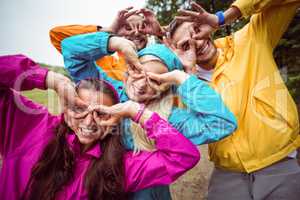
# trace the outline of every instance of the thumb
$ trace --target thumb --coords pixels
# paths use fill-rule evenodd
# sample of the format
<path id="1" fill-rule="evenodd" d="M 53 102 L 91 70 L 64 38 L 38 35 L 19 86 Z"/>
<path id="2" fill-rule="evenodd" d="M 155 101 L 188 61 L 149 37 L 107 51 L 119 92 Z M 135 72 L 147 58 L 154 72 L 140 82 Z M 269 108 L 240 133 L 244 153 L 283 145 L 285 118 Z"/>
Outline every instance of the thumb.
<path id="1" fill-rule="evenodd" d="M 163 75 L 162 74 L 158 74 L 150 72 L 147 72 L 146 75 L 151 79 L 156 81 L 160 84 L 166 81 L 165 80 L 165 79 Z"/>
<path id="2" fill-rule="evenodd" d="M 74 100 L 75 105 L 77 105 L 79 107 L 84 108 L 88 108 L 88 104 L 84 102 L 81 98 L 77 97 L 75 97 L 75 102 Z"/>
<path id="3" fill-rule="evenodd" d="M 98 120 L 97 124 L 100 126 L 114 126 L 118 124 L 120 120 L 120 118 L 116 117 L 112 117 L 108 120 Z"/>
<path id="4" fill-rule="evenodd" d="M 195 51 L 196 49 L 196 41 L 194 39 L 190 39 L 189 42 L 190 50 Z"/>

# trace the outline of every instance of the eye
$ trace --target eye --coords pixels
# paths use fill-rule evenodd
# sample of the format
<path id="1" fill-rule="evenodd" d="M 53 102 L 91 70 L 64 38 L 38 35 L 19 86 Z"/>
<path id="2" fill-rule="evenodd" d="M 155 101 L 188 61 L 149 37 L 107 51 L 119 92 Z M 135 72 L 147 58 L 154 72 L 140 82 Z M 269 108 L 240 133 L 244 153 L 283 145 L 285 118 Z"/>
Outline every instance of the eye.
<path id="1" fill-rule="evenodd" d="M 189 42 L 187 41 L 183 43 L 181 47 L 184 51 L 186 51 L 190 49 L 189 44 Z"/>
<path id="2" fill-rule="evenodd" d="M 74 106 L 70 109 L 77 113 L 81 113 L 85 111 L 86 110 L 80 107 Z"/>
<path id="3" fill-rule="evenodd" d="M 200 32 L 200 28 L 196 25 L 193 27 L 195 32 L 198 33 Z"/>
<path id="4" fill-rule="evenodd" d="M 161 83 L 156 80 L 150 79 L 149 77 L 149 81 L 153 84 L 157 85 L 161 85 L 159 84 Z"/>
<path id="5" fill-rule="evenodd" d="M 95 111 L 97 116 L 100 118 L 102 118 L 108 114 L 106 114 L 104 113 L 99 111 Z"/>
<path id="6" fill-rule="evenodd" d="M 130 31 L 133 29 L 127 24 L 125 26 L 125 30 Z"/>

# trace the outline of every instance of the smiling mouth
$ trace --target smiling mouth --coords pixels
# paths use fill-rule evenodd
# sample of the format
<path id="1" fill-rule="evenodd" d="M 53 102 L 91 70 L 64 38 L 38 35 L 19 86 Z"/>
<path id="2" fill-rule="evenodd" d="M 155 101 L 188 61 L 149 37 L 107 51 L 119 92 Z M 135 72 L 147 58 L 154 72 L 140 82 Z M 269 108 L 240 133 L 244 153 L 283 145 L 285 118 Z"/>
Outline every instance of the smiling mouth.
<path id="1" fill-rule="evenodd" d="M 132 42 L 137 43 L 144 43 L 146 41 L 145 38 L 139 37 L 133 37 L 129 38 Z"/>
<path id="2" fill-rule="evenodd" d="M 85 137 L 92 137 L 96 133 L 98 129 L 94 127 L 90 128 L 83 127 L 79 127 L 79 128 L 81 135 L 83 135 Z"/>
<path id="3" fill-rule="evenodd" d="M 208 41 L 204 41 L 206 42 L 199 48 L 197 48 L 196 52 L 197 56 L 201 56 L 205 54 L 209 48 L 210 45 Z"/>

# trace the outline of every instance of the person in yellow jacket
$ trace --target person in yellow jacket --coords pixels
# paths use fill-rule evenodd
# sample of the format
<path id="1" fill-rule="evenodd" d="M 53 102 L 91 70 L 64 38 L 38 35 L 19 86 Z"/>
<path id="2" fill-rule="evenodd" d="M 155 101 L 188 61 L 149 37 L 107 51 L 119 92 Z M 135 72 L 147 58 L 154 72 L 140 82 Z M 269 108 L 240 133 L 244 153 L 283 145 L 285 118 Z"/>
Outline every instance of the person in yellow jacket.
<path id="1" fill-rule="evenodd" d="M 225 199 L 234 200 L 263 199 L 284 199 L 295 200 L 300 198 L 300 169 L 296 157 L 296 149 L 300 147 L 299 122 L 297 108 L 282 79 L 272 53 L 300 5 L 300 0 L 237 0 L 224 12 L 220 11 L 215 14 L 208 13 L 196 3 L 192 3 L 193 10 L 179 10 L 179 14 L 174 21 L 170 24 L 168 33 L 171 45 L 181 59 L 186 71 L 195 72 L 199 78 L 207 80 L 222 96 L 225 103 L 238 118 L 238 129 L 230 136 L 220 141 L 209 145 L 209 155 L 215 166 L 209 186 L 208 199 L 213 200 Z M 229 36 L 212 41 L 210 35 L 213 31 L 238 19 L 240 17 L 250 17 L 250 21 L 240 30 Z M 193 56 L 196 62 L 190 62 Z"/>
<path id="2" fill-rule="evenodd" d="M 52 45 L 61 53 L 61 42 L 66 38 L 76 35 L 95 32 L 98 31 L 109 32 L 117 35 L 122 36 L 129 40 L 133 42 L 138 50 L 146 47 L 148 40 L 147 34 L 156 36 L 161 37 L 163 34 L 163 29 L 157 21 L 153 12 L 147 9 L 134 10 L 130 6 L 129 8 L 119 11 L 116 18 L 111 25 L 107 28 L 95 25 L 74 25 L 58 26 L 51 29 L 49 34 Z M 117 80 L 123 80 L 124 72 L 128 69 L 123 55 L 119 51 L 111 56 L 106 56 L 96 61 L 96 64 L 102 67 L 102 69 L 106 72 L 108 76 Z"/>

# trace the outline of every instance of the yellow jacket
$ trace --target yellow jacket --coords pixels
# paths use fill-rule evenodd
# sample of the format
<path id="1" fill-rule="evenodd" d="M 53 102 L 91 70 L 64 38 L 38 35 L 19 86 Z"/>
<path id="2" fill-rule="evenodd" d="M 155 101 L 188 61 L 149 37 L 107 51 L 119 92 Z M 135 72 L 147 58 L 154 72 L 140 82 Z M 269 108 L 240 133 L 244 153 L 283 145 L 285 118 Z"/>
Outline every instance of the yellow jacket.
<path id="1" fill-rule="evenodd" d="M 64 39 L 75 35 L 96 32 L 97 30 L 97 26 L 93 25 L 68 25 L 66 26 L 59 26 L 54 28 L 50 30 L 50 34 L 49 32 L 51 42 L 56 49 L 60 52 L 61 52 L 61 43 Z M 96 60 L 97 65 L 101 67 L 106 73 L 108 76 L 114 79 L 122 81 L 124 76 L 125 71 L 127 71 L 127 67 L 126 62 L 124 56 L 120 53 L 116 53 L 111 56 L 105 56 L 100 59 Z"/>
<path id="2" fill-rule="evenodd" d="M 295 13 L 300 4 L 300 0 L 237 0 L 233 5 L 240 9 L 244 17 L 251 16 L 250 21 L 246 26 L 232 35 L 215 41 L 220 53 L 212 79 L 212 85 L 222 96 L 226 104 L 236 116 L 238 119 L 238 129 L 230 136 L 218 142 L 209 145 L 210 159 L 214 162 L 216 166 L 231 171 L 248 172 L 252 172 L 270 165 L 282 159 L 292 152 L 300 146 L 299 121 L 296 106 L 285 85 L 280 75 L 272 54 L 274 49 L 282 35 L 287 28 Z"/>

